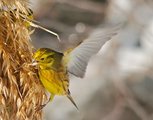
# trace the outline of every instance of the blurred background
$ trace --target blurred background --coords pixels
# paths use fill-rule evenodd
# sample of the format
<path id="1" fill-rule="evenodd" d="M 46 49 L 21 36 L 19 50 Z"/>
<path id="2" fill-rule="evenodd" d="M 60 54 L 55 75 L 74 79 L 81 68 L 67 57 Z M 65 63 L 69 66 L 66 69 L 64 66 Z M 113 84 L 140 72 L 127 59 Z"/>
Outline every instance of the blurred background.
<path id="1" fill-rule="evenodd" d="M 31 7 L 34 12 L 35 19 L 40 22 L 39 24 L 59 34 L 60 38 L 62 39 L 62 43 L 60 44 L 55 36 L 53 36 L 41 30 L 36 29 L 32 37 L 32 42 L 36 48 L 44 47 L 48 47 L 58 51 L 61 51 L 67 48 L 68 46 L 73 45 L 86 38 L 91 33 L 89 32 L 100 26 L 107 26 L 114 25 L 118 23 L 122 23 L 122 27 L 118 35 L 104 45 L 100 52 L 90 60 L 85 77 L 82 79 L 77 78 L 74 76 L 70 76 L 70 90 L 75 101 L 79 108 L 79 113 L 67 98 L 56 96 L 54 101 L 46 106 L 44 110 L 44 120 L 153 120 L 153 53 L 153 1 L 151 0 L 43 0 L 31 1 Z"/>

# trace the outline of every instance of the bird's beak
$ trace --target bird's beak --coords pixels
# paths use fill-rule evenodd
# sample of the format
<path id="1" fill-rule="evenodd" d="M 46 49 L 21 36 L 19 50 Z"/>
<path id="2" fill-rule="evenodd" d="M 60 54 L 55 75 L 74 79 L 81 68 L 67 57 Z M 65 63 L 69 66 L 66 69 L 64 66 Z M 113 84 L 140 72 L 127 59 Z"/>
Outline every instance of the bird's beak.
<path id="1" fill-rule="evenodd" d="M 32 66 L 36 66 L 38 63 L 35 59 L 32 59 Z"/>

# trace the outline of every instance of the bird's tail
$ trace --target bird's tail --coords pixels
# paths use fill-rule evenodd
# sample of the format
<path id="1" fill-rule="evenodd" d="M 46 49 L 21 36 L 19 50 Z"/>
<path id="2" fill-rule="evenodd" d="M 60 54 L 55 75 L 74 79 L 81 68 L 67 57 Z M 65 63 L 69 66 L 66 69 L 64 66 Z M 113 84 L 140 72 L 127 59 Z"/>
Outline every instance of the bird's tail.
<path id="1" fill-rule="evenodd" d="M 76 108 L 78 110 L 79 110 L 78 107 L 74 101 L 71 95 L 69 94 L 71 93 L 67 94 L 67 97 L 72 103 Z"/>

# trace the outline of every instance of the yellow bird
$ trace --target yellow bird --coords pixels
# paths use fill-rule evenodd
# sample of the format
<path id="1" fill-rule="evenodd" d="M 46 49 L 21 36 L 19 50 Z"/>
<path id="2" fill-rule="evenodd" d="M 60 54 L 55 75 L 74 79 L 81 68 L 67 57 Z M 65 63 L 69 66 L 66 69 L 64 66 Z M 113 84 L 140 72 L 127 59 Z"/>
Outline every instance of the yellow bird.
<path id="1" fill-rule="evenodd" d="M 72 98 L 69 89 L 69 77 L 68 73 L 70 73 L 78 77 L 79 77 L 83 78 L 85 73 L 88 62 L 90 58 L 98 52 L 105 43 L 106 42 L 112 38 L 117 32 L 119 27 L 113 27 L 115 28 L 105 29 L 98 29 L 93 32 L 89 37 L 76 47 L 73 49 L 69 49 L 62 53 L 53 50 L 48 48 L 41 48 L 35 52 L 33 57 L 36 62 L 37 63 L 32 63 L 39 66 L 38 71 L 39 77 L 43 85 L 48 92 L 50 92 L 50 101 L 52 101 L 55 95 L 66 96 L 67 96 L 77 109 L 78 109 L 77 105 L 76 104 Z"/>

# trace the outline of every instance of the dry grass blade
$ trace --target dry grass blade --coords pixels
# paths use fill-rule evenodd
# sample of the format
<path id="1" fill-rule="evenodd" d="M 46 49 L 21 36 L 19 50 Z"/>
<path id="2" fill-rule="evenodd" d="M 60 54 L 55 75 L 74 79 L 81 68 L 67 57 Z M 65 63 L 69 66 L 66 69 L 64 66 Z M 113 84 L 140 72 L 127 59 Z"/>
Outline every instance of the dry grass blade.
<path id="1" fill-rule="evenodd" d="M 58 34 L 52 31 L 45 28 L 41 26 L 28 21 L 27 21 L 30 25 L 36 28 L 38 28 L 43 30 L 51 34 L 56 36 L 59 41 L 60 43 L 61 41 L 61 40 Z"/>
<path id="2" fill-rule="evenodd" d="M 30 42 L 30 32 L 26 25 L 23 23 L 26 22 L 22 20 L 19 14 L 22 14 L 18 11 L 21 11 L 26 14 L 28 11 L 26 6 L 27 4 L 27 0 L 1 0 L 0 3 L 0 120 L 41 120 L 42 118 L 42 111 L 35 111 L 36 107 L 41 105 L 46 99 L 46 95 L 43 88 L 40 83 L 36 73 L 37 73 L 36 69 L 31 66 L 30 66 L 32 59 L 32 46 Z M 14 6 L 17 10 L 14 14 Z"/>

